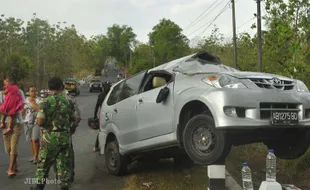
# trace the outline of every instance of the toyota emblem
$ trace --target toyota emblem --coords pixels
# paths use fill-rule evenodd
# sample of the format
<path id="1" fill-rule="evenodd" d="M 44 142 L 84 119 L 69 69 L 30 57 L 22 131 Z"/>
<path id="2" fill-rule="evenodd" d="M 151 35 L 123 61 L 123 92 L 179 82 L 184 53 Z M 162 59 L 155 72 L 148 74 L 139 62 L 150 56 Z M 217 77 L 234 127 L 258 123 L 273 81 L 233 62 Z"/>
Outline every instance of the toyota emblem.
<path id="1" fill-rule="evenodd" d="M 281 85 L 282 83 L 283 82 L 279 79 L 275 77 L 276 78 L 272 78 L 271 80 L 273 84 Z"/>

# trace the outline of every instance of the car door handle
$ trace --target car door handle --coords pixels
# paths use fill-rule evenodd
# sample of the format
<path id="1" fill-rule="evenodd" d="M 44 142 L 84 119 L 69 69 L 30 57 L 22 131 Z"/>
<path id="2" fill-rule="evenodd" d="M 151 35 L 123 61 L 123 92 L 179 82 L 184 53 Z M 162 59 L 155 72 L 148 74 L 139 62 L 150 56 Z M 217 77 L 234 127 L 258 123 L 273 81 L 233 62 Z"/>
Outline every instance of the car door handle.
<path id="1" fill-rule="evenodd" d="M 141 98 L 139 99 L 138 100 L 139 103 L 143 103 L 143 99 Z"/>
<path id="2" fill-rule="evenodd" d="M 114 110 L 115 115 L 118 111 L 117 109 L 114 109 Z"/>

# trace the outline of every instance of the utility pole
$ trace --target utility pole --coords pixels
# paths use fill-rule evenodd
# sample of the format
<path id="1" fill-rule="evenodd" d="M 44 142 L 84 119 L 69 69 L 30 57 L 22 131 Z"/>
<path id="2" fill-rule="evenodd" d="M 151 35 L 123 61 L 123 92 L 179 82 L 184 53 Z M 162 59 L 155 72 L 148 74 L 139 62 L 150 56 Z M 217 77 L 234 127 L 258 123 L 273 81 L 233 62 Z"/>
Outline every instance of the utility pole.
<path id="1" fill-rule="evenodd" d="M 152 45 L 151 40 L 149 40 L 150 53 L 150 57 L 153 58 L 153 67 L 155 67 L 155 59 Z"/>
<path id="2" fill-rule="evenodd" d="M 231 0 L 232 6 L 232 18 L 233 32 L 233 36 L 234 52 L 234 65 L 237 70 L 238 65 L 237 52 L 237 44 L 236 29 L 236 25 L 235 10 L 235 0 Z"/>
<path id="3" fill-rule="evenodd" d="M 130 68 L 132 68 L 132 50 L 130 48 Z"/>
<path id="4" fill-rule="evenodd" d="M 261 0 L 256 0 L 257 4 L 257 34 L 258 50 L 258 71 L 261 72 L 262 72 L 262 42 L 261 31 L 262 33 L 261 28 Z"/>

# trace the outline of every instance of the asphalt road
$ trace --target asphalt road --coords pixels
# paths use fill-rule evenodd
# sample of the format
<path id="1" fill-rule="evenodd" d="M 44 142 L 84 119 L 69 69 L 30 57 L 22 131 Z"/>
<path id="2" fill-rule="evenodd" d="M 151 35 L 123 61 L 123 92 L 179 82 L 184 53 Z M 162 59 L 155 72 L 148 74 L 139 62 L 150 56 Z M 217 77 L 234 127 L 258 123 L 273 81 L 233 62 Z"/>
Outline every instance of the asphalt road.
<path id="1" fill-rule="evenodd" d="M 113 190 L 117 190 L 122 189 L 124 178 L 112 176 L 107 171 L 105 164 L 104 157 L 92 152 L 97 132 L 91 129 L 87 125 L 87 119 L 93 116 L 94 108 L 99 92 L 90 93 L 87 85 L 80 88 L 81 94 L 77 98 L 82 115 L 82 120 L 73 138 L 76 160 L 75 181 L 72 185 L 71 189 L 81 190 L 90 189 Z M 13 178 L 8 178 L 6 171 L 7 171 L 9 163 L 8 155 L 5 154 L 4 151 L 2 135 L 0 135 L 0 182 L 0 190 L 22 190 L 29 189 L 29 187 L 34 185 L 25 184 L 26 179 L 34 178 L 36 166 L 28 161 L 31 158 L 30 143 L 25 140 L 24 134 L 22 134 L 19 145 L 19 156 L 18 158 L 19 172 L 17 176 Z M 108 80 L 112 81 L 116 81 L 116 73 L 110 74 L 108 78 L 102 77 L 102 81 Z M 45 186 L 47 190 L 58 189 L 56 185 L 50 185 Z M 51 169 L 49 179 L 55 179 L 55 174 Z"/>

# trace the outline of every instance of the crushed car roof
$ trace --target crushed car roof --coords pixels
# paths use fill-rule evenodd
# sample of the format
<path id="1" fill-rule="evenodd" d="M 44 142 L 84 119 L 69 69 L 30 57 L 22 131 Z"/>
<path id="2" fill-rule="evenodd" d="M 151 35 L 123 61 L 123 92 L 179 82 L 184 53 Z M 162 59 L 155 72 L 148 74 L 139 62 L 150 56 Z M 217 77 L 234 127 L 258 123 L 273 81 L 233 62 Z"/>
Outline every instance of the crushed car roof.
<path id="1" fill-rule="evenodd" d="M 169 71 L 171 72 L 179 66 L 183 64 L 186 64 L 186 62 L 197 61 L 201 63 L 202 64 L 206 64 L 221 65 L 222 63 L 218 57 L 206 51 L 202 51 L 200 52 L 186 56 L 180 58 L 169 62 L 161 65 L 154 68 L 150 69 L 150 71 L 163 70 Z"/>

